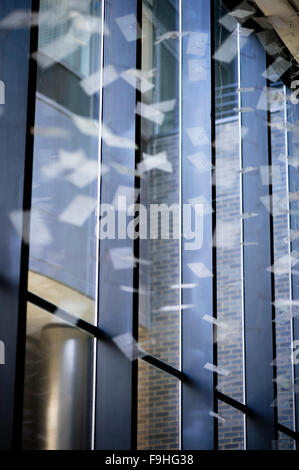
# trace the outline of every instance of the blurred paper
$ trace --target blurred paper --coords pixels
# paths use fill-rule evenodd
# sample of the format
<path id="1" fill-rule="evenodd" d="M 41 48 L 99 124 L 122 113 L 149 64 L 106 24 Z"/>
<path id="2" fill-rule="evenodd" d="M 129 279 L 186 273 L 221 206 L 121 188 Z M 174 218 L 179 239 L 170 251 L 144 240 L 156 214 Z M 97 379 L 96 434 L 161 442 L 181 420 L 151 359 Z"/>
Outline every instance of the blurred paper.
<path id="1" fill-rule="evenodd" d="M 194 165 L 199 172 L 199 173 L 203 173 L 211 170 L 213 167 L 210 160 L 206 156 L 203 152 L 199 152 L 192 155 L 188 156 L 188 160 Z"/>
<path id="2" fill-rule="evenodd" d="M 203 320 L 208 321 L 206 322 L 211 323 L 219 327 L 227 329 L 228 327 L 229 329 L 229 325 L 209 315 L 204 315 Z"/>
<path id="3" fill-rule="evenodd" d="M 266 165 L 262 165 L 261 167 L 260 165 L 260 171 L 262 183 L 262 185 L 270 185 L 270 174 L 271 176 L 272 184 L 279 185 L 281 184 L 282 180 L 281 167 L 278 165 L 274 165 L 270 166 Z"/>
<path id="4" fill-rule="evenodd" d="M 216 373 L 220 375 L 227 376 L 230 374 L 230 371 L 229 371 L 225 369 L 214 365 L 210 363 L 206 363 L 204 366 L 204 368 L 212 372 Z"/>
<path id="5" fill-rule="evenodd" d="M 277 82 L 280 78 L 291 66 L 291 62 L 286 61 L 286 60 L 281 57 L 277 57 L 273 63 L 268 67 L 262 75 L 264 78 L 268 79 L 273 82 Z"/>
<path id="6" fill-rule="evenodd" d="M 144 103 L 138 102 L 136 108 L 136 113 L 144 118 L 156 123 L 156 124 L 161 125 L 162 125 L 165 117 L 166 116 L 153 105 L 148 105 Z"/>
<path id="7" fill-rule="evenodd" d="M 132 268 L 138 263 L 141 265 L 146 265 L 146 266 L 150 265 L 150 261 L 134 257 L 132 247 L 122 247 L 120 248 L 114 248 L 109 250 L 109 252 L 114 269 L 118 270 L 123 269 L 127 269 Z"/>
<path id="8" fill-rule="evenodd" d="M 138 148 L 135 143 L 135 142 L 124 136 L 120 136 L 115 134 L 104 124 L 102 124 L 102 138 L 106 145 L 113 147 L 122 148 L 132 149 L 136 149 Z"/>
<path id="9" fill-rule="evenodd" d="M 164 306 L 156 310 L 153 310 L 153 313 L 166 312 L 170 312 L 179 311 L 183 310 L 190 309 L 194 308 L 195 306 L 191 304 L 188 304 L 184 305 L 170 305 Z"/>
<path id="10" fill-rule="evenodd" d="M 288 206 L 287 198 L 277 193 L 272 194 L 274 195 L 269 195 L 260 197 L 260 199 L 263 204 L 271 215 L 276 215 L 287 214 L 289 209 Z"/>
<path id="11" fill-rule="evenodd" d="M 167 159 L 167 153 L 165 152 L 161 152 L 155 155 L 148 155 L 144 153 L 143 156 L 143 160 L 138 166 L 138 170 L 140 174 L 142 174 L 148 171 L 155 169 L 170 173 L 172 172 L 172 164 Z"/>
<path id="12" fill-rule="evenodd" d="M 279 111 L 284 109 L 285 103 L 285 97 L 283 91 L 279 89 L 264 87 L 261 94 L 257 105 L 257 109 L 267 111 L 270 109 L 272 113 L 273 112 Z"/>
<path id="13" fill-rule="evenodd" d="M 136 18 L 133 14 L 129 14 L 118 18 L 116 18 L 116 22 L 118 25 L 126 41 L 131 42 L 141 38 L 142 34 L 141 29 L 138 24 Z"/>
<path id="14" fill-rule="evenodd" d="M 209 415 L 210 417 L 218 419 L 218 421 L 225 423 L 226 420 L 218 414 L 212 411 L 209 411 Z"/>
<path id="15" fill-rule="evenodd" d="M 191 60 L 188 60 L 188 72 L 189 80 L 192 81 L 203 81 L 207 79 L 207 65 L 206 60 L 202 59 L 195 59 Z"/>
<path id="16" fill-rule="evenodd" d="M 170 286 L 171 289 L 191 289 L 196 287 L 198 285 L 194 283 L 190 283 L 188 284 L 175 284 Z"/>
<path id="17" fill-rule="evenodd" d="M 206 266 L 202 263 L 189 263 L 188 266 L 195 275 L 199 278 L 208 278 L 213 277 L 213 275 Z"/>
<path id="18" fill-rule="evenodd" d="M 227 29 L 231 33 L 237 29 L 238 22 L 237 21 L 234 17 L 228 14 L 224 15 L 219 21 L 219 23 Z"/>
<path id="19" fill-rule="evenodd" d="M 266 51 L 269 55 L 274 55 L 279 54 L 281 48 L 277 42 L 278 40 L 277 36 L 273 30 L 271 31 L 265 31 L 258 33 L 257 32 L 257 36 Z"/>
<path id="20" fill-rule="evenodd" d="M 95 93 L 100 91 L 100 72 L 98 71 L 80 81 L 80 86 L 84 89 L 85 93 L 91 96 Z M 103 87 L 107 86 L 115 81 L 120 77 L 116 69 L 113 65 L 106 65 L 103 70 L 103 81 L 102 85 Z"/>
<path id="21" fill-rule="evenodd" d="M 243 20 L 248 19 L 248 18 L 256 13 L 256 10 L 246 1 L 244 1 L 238 5 L 238 7 L 231 12 L 228 13 L 229 15 L 234 16 L 234 17 L 240 19 L 238 20 Z"/>
<path id="22" fill-rule="evenodd" d="M 209 144 L 209 139 L 204 127 L 199 126 L 201 127 L 196 127 L 187 129 L 187 133 L 194 147 L 207 145 Z"/>
<path id="23" fill-rule="evenodd" d="M 173 111 L 175 107 L 176 103 L 176 101 L 175 99 L 171 99 L 171 100 L 162 101 L 162 102 L 155 103 L 152 105 L 151 106 L 155 109 L 163 113 L 167 113 Z"/>
<path id="24" fill-rule="evenodd" d="M 186 53 L 189 55 L 195 55 L 203 57 L 205 55 L 208 42 L 208 33 L 191 33 L 189 37 L 188 42 Z"/>
<path id="25" fill-rule="evenodd" d="M 153 88 L 154 86 L 146 77 L 145 79 L 146 74 L 143 72 L 139 70 L 133 69 L 129 69 L 127 70 L 121 74 L 121 76 L 125 81 L 138 90 L 142 93 L 145 93 Z"/>
<path id="26" fill-rule="evenodd" d="M 249 212 L 251 213 L 244 213 L 240 215 L 240 219 L 244 220 L 248 220 L 247 219 L 259 216 L 259 214 L 257 213 L 253 213 Z"/>
<path id="27" fill-rule="evenodd" d="M 135 187 L 120 185 L 117 189 L 114 196 L 112 204 L 115 209 L 116 210 L 123 211 L 127 211 L 128 207 L 135 203 L 136 200 L 139 194 L 139 190 L 134 188 Z M 123 202 L 126 202 L 126 206 L 122 205 Z M 124 198 L 126 198 L 126 201 L 124 201 Z"/>
<path id="28" fill-rule="evenodd" d="M 241 237 L 240 226 L 240 220 L 236 219 L 230 222 L 228 221 L 223 221 L 217 224 L 213 239 L 213 246 L 224 249 L 232 249 L 239 245 Z"/>
<path id="29" fill-rule="evenodd" d="M 291 166 L 295 168 L 298 168 L 299 166 L 299 157 L 293 157 L 287 156 L 283 154 L 281 154 L 278 159 L 280 161 L 283 163 L 286 163 Z"/>
<path id="30" fill-rule="evenodd" d="M 253 108 L 249 107 L 242 107 L 240 108 L 233 108 L 233 111 L 240 113 L 244 113 L 253 112 L 254 110 Z"/>
<path id="31" fill-rule="evenodd" d="M 88 118 L 84 117 L 74 114 L 72 114 L 72 118 L 75 124 L 80 131 L 84 134 L 88 136 L 99 137 L 99 126 L 98 121 Z"/>
<path id="32" fill-rule="evenodd" d="M 210 214 L 214 212 L 211 203 L 207 200 L 205 196 L 198 196 L 187 200 L 189 204 L 190 203 L 194 208 L 196 213 L 197 211 L 199 215 L 203 215 L 205 216 Z M 200 207 L 199 211 L 196 206 Z"/>
<path id="33" fill-rule="evenodd" d="M 26 211 L 18 210 L 12 211 L 9 215 L 10 220 L 15 229 L 19 235 L 23 240 L 24 243 L 36 246 L 46 246 L 50 244 L 53 240 L 51 233 L 45 222 L 43 218 L 43 213 L 35 208 L 30 211 Z"/>
<path id="34" fill-rule="evenodd" d="M 96 161 L 91 160 L 81 165 L 73 172 L 66 177 L 66 180 L 70 182 L 74 185 L 79 188 L 82 188 L 86 186 L 98 178 L 98 165 Z"/>
<path id="35" fill-rule="evenodd" d="M 137 343 L 133 338 L 131 334 L 132 333 L 127 333 L 113 337 L 113 341 L 124 355 L 131 361 L 138 359 L 139 355 L 139 348 Z"/>
<path id="36" fill-rule="evenodd" d="M 50 67 L 56 63 L 60 63 L 64 59 L 71 54 L 75 52 L 78 48 L 82 46 L 79 41 L 76 41 L 74 37 L 71 33 L 68 33 L 63 36 L 59 36 L 58 38 L 47 44 L 39 48 L 36 52 L 32 53 L 32 58 L 36 59 L 41 68 L 46 69 Z"/>
<path id="37" fill-rule="evenodd" d="M 238 52 L 237 49 L 237 42 L 235 34 L 231 34 L 221 45 L 217 50 L 214 55 L 213 58 L 218 61 L 220 62 L 229 63 L 233 61 L 236 57 Z"/>
<path id="38" fill-rule="evenodd" d="M 274 264 L 270 267 L 267 268 L 267 271 L 271 272 L 278 276 L 284 275 L 286 274 L 290 274 L 291 268 L 295 266 L 299 263 L 299 261 L 298 257 L 292 254 L 290 255 L 287 254 L 282 256 L 276 260 Z"/>
<path id="39" fill-rule="evenodd" d="M 69 133 L 69 131 L 68 130 L 61 127 L 47 127 L 35 126 L 30 129 L 32 135 L 36 135 L 49 138 L 63 138 L 68 137 Z"/>
<path id="40" fill-rule="evenodd" d="M 10 13 L 2 19 L 0 21 L 0 29 L 16 29 L 21 28 L 28 27 L 31 25 L 31 21 L 32 17 L 31 14 L 31 10 L 14 9 L 11 13 Z"/>
<path id="41" fill-rule="evenodd" d="M 140 172 L 128 167 L 128 166 L 120 164 L 116 162 L 111 162 L 110 165 L 120 174 L 130 176 L 136 176 L 141 177 Z"/>
<path id="42" fill-rule="evenodd" d="M 179 38 L 184 36 L 190 34 L 189 32 L 184 32 L 180 33 L 179 31 L 169 31 L 165 33 L 164 33 L 160 36 L 158 38 L 154 44 L 155 45 L 157 45 L 166 40 L 171 39 L 179 39 Z"/>
<path id="43" fill-rule="evenodd" d="M 114 248 L 109 250 L 110 255 L 111 259 L 114 269 L 118 270 L 125 269 L 133 268 L 135 265 L 132 247 L 122 247 L 120 248 Z"/>
<path id="44" fill-rule="evenodd" d="M 97 199 L 88 196 L 82 195 L 77 195 L 71 202 L 61 214 L 58 221 L 70 224 L 75 226 L 80 227 L 86 222 L 93 212 L 97 205 Z"/>

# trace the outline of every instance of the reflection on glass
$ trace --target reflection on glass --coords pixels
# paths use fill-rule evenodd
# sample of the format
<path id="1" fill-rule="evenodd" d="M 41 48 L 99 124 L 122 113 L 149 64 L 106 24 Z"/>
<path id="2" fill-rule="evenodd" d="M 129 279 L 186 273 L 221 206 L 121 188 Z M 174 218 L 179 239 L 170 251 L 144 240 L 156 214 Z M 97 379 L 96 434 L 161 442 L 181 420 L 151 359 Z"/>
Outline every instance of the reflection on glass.
<path id="1" fill-rule="evenodd" d="M 242 244 L 242 226 L 241 171 L 242 166 L 240 152 L 240 116 L 235 110 L 239 108 L 238 77 L 238 51 L 237 24 L 233 25 L 235 35 L 230 36 L 229 32 L 222 24 L 227 13 L 225 9 L 220 7 L 223 2 L 219 2 L 219 7 L 216 11 L 215 43 L 217 50 L 222 51 L 222 46 L 227 40 L 227 36 L 231 38 L 230 50 L 235 58 L 228 64 L 221 55 L 215 62 L 216 91 L 215 95 L 216 127 L 216 139 L 214 144 L 216 155 L 216 164 L 214 185 L 216 183 L 216 231 L 213 236 L 217 251 L 217 365 L 229 373 L 226 375 L 218 374 L 218 380 L 217 389 L 239 401 L 244 402 L 243 386 L 243 319 L 242 296 L 243 285 Z M 219 428 L 220 435 L 223 428 Z"/>
<path id="2" fill-rule="evenodd" d="M 294 440 L 288 436 L 283 433 L 279 432 L 278 433 L 278 441 L 273 442 L 272 450 L 296 450 L 296 444 Z"/>
<path id="3" fill-rule="evenodd" d="M 64 310 L 91 323 L 95 322 L 96 232 L 96 211 L 98 192 L 98 149 L 99 95 L 100 85 L 101 1 L 91 0 L 75 2 L 52 0 L 40 0 L 38 50 L 33 55 L 37 62 L 37 86 L 34 133 L 33 183 L 32 188 L 32 209 L 30 215 L 30 253 L 28 290 Z M 91 447 L 92 366 L 93 362 L 92 341 L 86 334 L 29 304 L 27 315 L 26 361 L 23 446 L 30 449 L 87 449 Z M 13 214 L 13 221 L 17 226 L 19 214 Z"/>
<path id="4" fill-rule="evenodd" d="M 34 136 L 34 153 L 30 248 L 30 270 L 37 275 L 45 276 L 45 283 L 60 282 L 60 300 L 70 307 L 75 303 L 72 294 L 72 289 L 93 300 L 95 293 L 96 229 L 96 212 L 98 185 L 98 117 L 100 80 L 99 66 L 100 36 L 101 32 L 100 15 L 101 2 L 94 0 L 83 2 L 74 2 L 51 0 L 42 0 L 40 3 L 38 51 L 34 54 L 38 65 Z M 39 290 L 39 283 L 31 282 L 36 278 L 31 275 L 28 289 L 50 301 L 52 288 Z M 94 311 L 89 307 L 81 312 L 88 321 L 94 322 Z M 70 312 L 82 316 L 77 310 Z"/>
<path id="5" fill-rule="evenodd" d="M 146 449 L 157 450 L 161 449 L 168 450 L 180 449 L 180 420 L 179 416 L 180 410 L 180 382 L 175 378 L 156 368 L 149 365 L 141 360 L 138 363 L 138 416 L 137 439 L 137 449 L 142 450 Z"/>
<path id="6" fill-rule="evenodd" d="M 272 206 L 274 237 L 274 262 L 273 271 L 275 283 L 275 319 L 276 341 L 276 357 L 273 364 L 276 368 L 276 380 L 277 394 L 276 403 L 271 403 L 272 408 L 276 404 L 278 413 L 278 421 L 289 428 L 294 430 L 295 423 L 294 418 L 294 382 L 291 350 L 292 334 L 292 307 L 290 302 L 292 297 L 290 252 L 291 248 L 290 239 L 290 215 L 288 209 L 288 198 L 289 188 L 287 131 L 275 126 L 276 122 L 284 122 L 287 104 L 287 98 L 285 88 L 279 83 L 268 89 L 268 103 L 271 114 L 271 134 L 272 166 L 271 170 L 273 199 Z M 281 436 L 279 440 L 279 447 L 284 446 L 286 436 Z"/>
<path id="7" fill-rule="evenodd" d="M 150 205 L 166 204 L 170 209 L 169 224 L 169 239 L 163 239 L 162 232 L 165 228 L 159 216 L 157 223 L 157 237 L 140 241 L 140 258 L 151 261 L 148 265 L 140 265 L 139 339 L 142 347 L 154 355 L 176 367 L 180 367 L 180 336 L 179 261 L 180 241 L 175 236 L 179 200 L 180 176 L 178 120 L 179 99 L 178 94 L 178 81 L 179 73 L 178 56 L 179 44 L 178 39 L 164 37 L 167 31 L 178 31 L 178 12 L 176 2 L 151 0 L 143 2 L 142 28 L 144 35 L 142 42 L 142 72 L 149 77 L 143 87 L 147 84 L 148 91 L 141 93 L 141 102 L 150 111 L 147 115 L 141 111 L 141 161 L 139 166 L 140 174 L 140 203 L 149 209 Z M 152 228 L 154 222 L 152 218 L 150 222 Z M 154 111 L 159 110 L 158 116 Z M 153 83 L 149 87 L 148 82 Z"/>
<path id="8" fill-rule="evenodd" d="M 63 322 L 44 311 L 28 303 L 27 316 L 26 356 L 24 399 L 23 426 L 23 449 L 51 450 L 88 449 L 91 445 L 91 408 L 92 368 L 92 350 L 93 340 L 89 335 Z"/>
<path id="9" fill-rule="evenodd" d="M 217 419 L 218 427 L 218 450 L 245 450 L 245 417 L 240 411 L 235 409 L 224 403 L 218 401 L 218 415 Z"/>

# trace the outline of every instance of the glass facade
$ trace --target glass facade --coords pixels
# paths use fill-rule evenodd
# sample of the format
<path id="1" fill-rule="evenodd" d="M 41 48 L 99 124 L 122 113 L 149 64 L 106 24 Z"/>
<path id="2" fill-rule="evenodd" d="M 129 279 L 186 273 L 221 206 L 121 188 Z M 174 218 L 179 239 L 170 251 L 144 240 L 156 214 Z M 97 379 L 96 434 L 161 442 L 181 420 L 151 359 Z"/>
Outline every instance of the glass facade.
<path id="1" fill-rule="evenodd" d="M 24 91 L 27 101 L 18 101 L 24 117 L 11 97 L 20 84 L 0 80 L 0 117 L 6 137 L 3 158 L 4 237 L 0 265 L 0 300 L 12 316 L 0 319 L 0 344 L 5 350 L 5 360 L 0 358 L 0 379 L 11 387 L 11 395 L 6 390 L 0 441 L 4 434 L 22 449 L 51 450 L 121 449 L 126 450 L 296 450 L 298 440 L 298 251 L 298 103 L 299 69 L 296 51 L 298 8 L 289 2 L 211 0 L 41 0 L 37 2 L 22 1 L 23 10 L 0 6 L 0 38 L 27 48 L 26 62 L 17 64 L 28 86 Z M 18 155 L 10 132 L 19 114 Z M 13 181 L 13 189 L 6 198 L 5 185 Z M 8 72 L 17 67 L 16 63 L 8 61 Z"/>

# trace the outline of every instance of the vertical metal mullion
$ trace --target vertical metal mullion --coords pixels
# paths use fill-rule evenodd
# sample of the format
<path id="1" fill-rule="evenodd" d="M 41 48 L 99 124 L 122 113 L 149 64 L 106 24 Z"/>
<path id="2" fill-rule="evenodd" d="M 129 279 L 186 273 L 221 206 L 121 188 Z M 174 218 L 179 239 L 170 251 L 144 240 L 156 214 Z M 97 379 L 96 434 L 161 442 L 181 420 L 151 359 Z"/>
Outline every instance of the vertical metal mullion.
<path id="1" fill-rule="evenodd" d="M 105 4 L 106 0 L 101 0 L 101 38 L 100 61 L 99 67 L 100 69 L 100 85 L 99 108 L 98 118 L 99 120 L 98 151 L 98 183 L 97 206 L 96 216 L 97 216 L 96 232 L 97 240 L 96 263 L 95 301 L 95 316 L 94 320 L 97 325 L 99 324 L 99 271 L 100 245 L 99 230 L 101 195 L 101 186 L 102 170 L 101 166 L 102 150 L 102 131 L 103 109 L 103 78 L 104 56 L 105 26 Z M 98 339 L 94 338 L 93 351 L 93 376 L 92 419 L 92 431 L 91 446 L 93 450 L 95 446 L 96 411 L 96 401 L 97 387 L 96 389 L 97 382 L 96 378 L 97 364 Z"/>
<path id="2" fill-rule="evenodd" d="M 290 228 L 297 231 L 299 219 L 295 211 L 297 209 L 296 202 L 289 201 L 289 205 L 288 207 L 290 214 Z M 294 168 L 289 169 L 289 192 L 292 193 L 298 191 L 298 181 L 299 181 L 296 169 Z M 299 119 L 299 104 L 291 104 L 288 112 L 287 117 L 292 120 L 290 124 L 294 125 Z M 299 317 L 293 314 L 293 307 L 291 306 L 292 317 L 293 340 L 299 340 Z M 292 299 L 297 300 L 299 297 L 299 287 L 296 275 L 292 275 L 291 279 L 292 289 Z M 299 395 L 298 392 L 295 396 L 295 431 L 299 433 Z M 293 142 L 293 137 L 291 132 L 288 133 L 288 142 L 289 156 L 294 158 L 296 154 L 294 147 L 297 144 Z M 298 238 L 290 242 L 291 248 L 291 253 L 299 250 Z M 299 377 L 299 364 L 294 361 L 294 371 L 295 379 Z M 298 450 L 299 446 L 297 441 L 296 447 Z M 296 387 L 296 381 L 293 386 Z M 295 350 L 299 350 L 296 346 Z"/>
<path id="3" fill-rule="evenodd" d="M 215 70 L 215 61 L 213 58 L 215 51 L 215 33 L 214 29 L 215 13 L 215 4 L 214 0 L 211 0 L 210 24 L 211 46 L 211 141 L 212 183 L 212 207 L 213 211 L 212 216 L 212 231 L 214 235 L 216 233 L 217 215 L 217 197 L 216 174 L 216 145 L 212 144 L 216 142 L 216 93 Z M 213 317 L 217 320 L 218 316 L 217 301 L 217 246 L 215 242 L 212 247 L 213 285 Z M 213 363 L 217 366 L 218 360 L 217 325 L 213 324 Z M 218 384 L 218 377 L 217 373 L 213 373 L 214 406 L 214 412 L 218 414 L 218 400 L 215 392 Z M 218 421 L 216 417 L 214 419 L 214 450 L 218 450 Z"/>
<path id="4" fill-rule="evenodd" d="M 271 198 L 268 185 L 263 187 L 259 172 L 243 174 L 243 201 L 244 213 L 259 214 L 244 220 L 244 241 L 257 243 L 257 245 L 248 245 L 244 250 L 244 306 L 246 403 L 252 413 L 246 417 L 247 450 L 272 450 L 272 442 L 275 438 L 275 414 L 271 405 L 274 400 L 272 361 L 273 361 L 273 311 L 272 304 L 273 278 L 268 270 L 273 260 L 273 242 L 271 216 L 261 202 L 261 197 Z M 244 88 L 254 88 L 253 92 L 244 93 L 242 99 L 242 106 L 252 108 L 253 112 L 243 113 L 242 122 L 244 127 L 248 129 L 248 137 L 243 137 L 243 143 L 242 147 L 244 167 L 253 166 L 258 168 L 262 165 L 269 165 L 268 115 L 266 111 L 257 111 L 256 107 L 260 94 L 260 89 L 267 85 L 266 81 L 261 75 L 266 68 L 266 60 L 264 51 L 255 36 L 251 36 L 241 52 L 241 81 Z"/>
<path id="5" fill-rule="evenodd" d="M 131 400 L 137 396 L 132 392 L 135 386 L 134 375 L 137 367 L 130 358 L 126 357 L 113 342 L 98 341 L 96 364 L 95 430 L 94 448 L 98 450 L 130 450 L 133 444 L 132 440 L 136 441 L 132 434 L 136 412 L 132 408 L 137 405 Z M 136 298 L 130 293 L 121 290 L 120 286 L 125 285 L 133 289 L 136 278 L 136 272 L 132 266 L 118 270 L 113 267 L 110 250 L 121 248 L 129 248 L 134 255 L 134 241 L 127 239 L 119 239 L 116 233 L 116 240 L 104 239 L 100 241 L 98 267 L 98 324 L 107 335 L 112 338 L 126 334 L 133 338 L 136 313 Z M 115 19 L 132 14 L 137 19 L 137 5 L 140 0 L 113 0 L 113 2 L 105 2 L 105 23 L 111 33 L 105 36 L 103 54 L 104 66 L 113 64 L 120 73 L 127 69 L 136 68 L 136 41 L 126 41 Z M 104 88 L 102 103 L 102 126 L 108 127 L 115 135 L 123 136 L 135 142 L 136 134 L 135 114 L 136 92 L 125 80 L 117 80 Z M 102 163 L 109 166 L 112 158 L 121 158 L 131 171 L 131 177 L 112 172 L 101 179 L 100 198 L 101 203 L 112 204 L 116 191 L 120 185 L 134 187 L 135 149 L 113 147 L 102 138 L 101 153 Z"/>
<path id="6" fill-rule="evenodd" d="M 0 318 L 0 340 L 5 344 L 5 363 L 0 365 L 0 449 L 21 448 L 24 375 L 24 360 L 26 329 L 26 299 L 29 247 L 23 241 L 22 235 L 29 234 L 28 218 L 24 216 L 24 210 L 30 210 L 31 200 L 33 144 L 33 135 L 36 82 L 36 64 L 31 58 L 31 54 L 37 47 L 37 28 L 24 28 L 16 30 L 0 29 L 1 46 L 0 57 L 2 66 L 0 78 L 5 87 L 5 103 L 2 107 L 0 134 L 1 145 L 0 154 L 0 185 L 1 189 L 0 214 L 1 235 L 0 278 L 0 302 L 2 311 Z M 38 10 L 38 2 L 27 0 L 2 0 L 0 7 L 1 19 L 21 8 L 28 11 Z M 22 234 L 18 234 L 12 226 L 9 218 L 11 211 L 19 211 L 23 218 Z"/>
<path id="7" fill-rule="evenodd" d="M 135 360 L 132 365 L 132 399 L 131 430 L 131 448 L 135 451 L 137 448 L 137 435 L 138 431 L 137 427 L 138 417 L 138 360 Z M 138 342 L 139 330 L 139 272 L 140 266 L 137 262 L 133 271 L 133 306 L 132 329 L 132 335 L 135 341 Z M 142 145 L 141 138 L 141 116 L 136 114 L 135 119 L 135 140 L 136 144 L 135 159 L 135 168 L 136 171 L 141 160 Z M 142 37 L 136 40 L 136 70 L 142 70 Z M 142 31 L 143 0 L 137 0 L 136 10 L 137 12 L 137 23 Z M 138 236 L 134 242 L 134 258 L 139 260 L 140 254 L 140 240 Z M 140 178 L 136 172 L 134 183 L 135 190 L 140 190 Z M 142 94 L 136 87 L 136 104 L 142 101 Z M 140 192 L 139 194 L 139 203 L 140 201 Z"/>
<path id="8" fill-rule="evenodd" d="M 16 369 L 15 392 L 14 419 L 14 448 L 21 448 L 22 444 L 22 430 L 24 390 L 26 341 L 27 307 L 28 272 L 29 268 L 29 254 L 30 246 L 24 240 L 30 240 L 30 219 L 25 215 L 30 213 L 31 208 L 33 169 L 34 145 L 34 135 L 33 130 L 35 123 L 35 109 L 37 78 L 37 61 L 31 56 L 38 48 L 38 27 L 30 27 L 30 43 L 29 64 L 28 87 L 27 112 L 27 117 L 26 150 L 24 172 L 23 214 L 22 237 L 20 274 L 19 287 L 19 306 L 17 336 Z M 39 12 L 39 0 L 32 0 L 31 5 L 31 11 L 36 14 Z"/>
<path id="9" fill-rule="evenodd" d="M 272 163 L 272 149 L 271 128 L 270 124 L 271 120 L 271 112 L 268 106 L 267 116 L 268 128 L 268 153 L 269 175 L 269 195 L 271 199 L 270 206 L 270 238 L 271 264 L 273 267 L 275 262 L 274 243 L 274 216 L 273 209 L 274 211 L 273 196 L 273 186 Z M 276 316 L 275 307 L 275 273 L 271 271 L 271 282 L 272 304 L 272 343 L 273 371 L 273 389 L 274 399 L 278 399 L 277 392 L 277 383 L 275 379 L 277 378 L 277 369 L 276 362 L 277 358 L 276 345 L 276 331 L 275 314 Z M 277 426 L 278 422 L 278 405 L 276 401 L 273 407 L 275 428 L 274 426 L 274 433 L 275 449 L 277 448 L 276 443 L 278 443 L 278 430 Z M 267 86 L 270 87 L 270 82 L 267 80 Z M 268 60 L 267 61 L 267 65 L 269 65 Z"/>
<path id="10" fill-rule="evenodd" d="M 214 409 L 214 397 L 213 390 L 214 380 L 213 373 L 205 368 L 206 363 L 213 363 L 213 325 L 202 319 L 204 315 L 213 316 L 213 262 L 211 241 L 213 233 L 212 216 L 208 214 L 203 216 L 203 244 L 200 249 L 189 251 L 182 248 L 182 284 L 194 283 L 197 287 L 182 290 L 182 304 L 193 305 L 188 311 L 182 315 L 182 370 L 188 380 L 182 382 L 182 449 L 212 450 L 214 446 L 214 421 L 208 413 Z M 211 153 L 213 132 L 211 128 L 211 105 L 212 101 L 211 78 L 211 19 L 212 1 L 200 0 L 184 0 L 182 12 L 182 30 L 203 33 L 207 33 L 208 37 L 205 54 L 201 59 L 205 64 L 205 76 L 189 80 L 190 67 L 195 64 L 188 61 L 196 58 L 186 54 L 188 36 L 184 36 L 182 40 L 182 173 L 182 204 L 190 204 L 189 200 L 200 195 L 205 197 L 208 203 L 212 205 L 212 173 L 201 174 L 196 171 L 187 157 L 200 150 L 206 152 L 212 161 Z M 208 143 L 199 146 L 193 145 L 187 130 L 201 126 L 208 137 Z M 189 266 L 194 263 L 200 263 L 208 269 L 210 275 L 198 278 Z"/>
<path id="11" fill-rule="evenodd" d="M 241 285 L 242 293 L 241 291 L 242 313 L 242 333 L 243 377 L 243 402 L 246 403 L 246 367 L 245 363 L 246 359 L 245 352 L 245 328 L 244 305 L 244 222 L 242 218 L 240 221 L 241 237 L 240 235 L 241 249 L 241 274 L 242 280 Z M 244 210 L 243 191 L 243 176 L 242 172 L 243 164 L 242 137 L 242 114 L 239 112 L 239 158 L 240 180 L 240 214 L 243 214 Z M 238 24 L 237 41 L 238 55 L 237 53 L 238 81 L 238 86 L 239 90 L 238 97 L 238 108 L 241 109 L 242 107 L 241 80 L 241 59 L 240 36 L 240 24 Z M 246 432 L 247 428 L 246 423 L 247 417 L 245 413 L 244 418 L 244 450 L 246 450 L 247 444 L 247 434 Z"/>

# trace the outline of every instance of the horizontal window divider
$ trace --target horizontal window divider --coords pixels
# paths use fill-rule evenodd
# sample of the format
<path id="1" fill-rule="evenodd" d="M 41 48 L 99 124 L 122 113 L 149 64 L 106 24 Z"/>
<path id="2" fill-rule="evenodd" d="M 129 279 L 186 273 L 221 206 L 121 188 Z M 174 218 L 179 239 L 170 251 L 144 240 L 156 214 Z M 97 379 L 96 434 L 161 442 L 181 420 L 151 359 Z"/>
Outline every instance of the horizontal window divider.
<path id="1" fill-rule="evenodd" d="M 149 354 L 144 355 L 144 353 L 142 353 L 143 355 L 139 357 L 139 359 L 153 366 L 154 366 L 175 377 L 182 381 L 183 380 L 185 380 L 185 374 L 181 371 L 170 365 L 153 356 Z"/>
<path id="2" fill-rule="evenodd" d="M 299 442 L 299 433 L 294 431 L 283 425 L 279 423 L 277 425 L 278 432 L 279 431 L 290 437 L 296 441 L 298 444 Z"/>
<path id="3" fill-rule="evenodd" d="M 100 329 L 96 326 L 86 321 L 75 316 L 64 310 L 52 303 L 44 299 L 29 291 L 27 293 L 27 301 L 51 314 L 56 316 L 62 320 L 65 321 L 71 325 L 75 326 L 82 330 L 99 339 L 109 339 L 107 335 Z"/>
<path id="4" fill-rule="evenodd" d="M 215 392 L 215 396 L 218 400 L 223 402 L 231 406 L 232 407 L 237 409 L 243 413 L 250 416 L 251 412 L 248 406 L 243 404 L 236 400 L 216 390 Z"/>
<path id="5" fill-rule="evenodd" d="M 27 301 L 34 305 L 66 322 L 71 325 L 75 326 L 98 339 L 108 341 L 112 341 L 112 337 L 98 327 L 77 317 L 48 301 L 29 291 L 27 291 Z M 138 350 L 138 358 L 148 363 L 181 380 L 185 378 L 183 372 L 153 356 L 144 352 L 143 350 Z"/>

